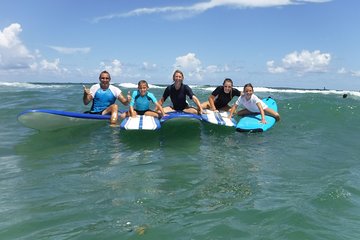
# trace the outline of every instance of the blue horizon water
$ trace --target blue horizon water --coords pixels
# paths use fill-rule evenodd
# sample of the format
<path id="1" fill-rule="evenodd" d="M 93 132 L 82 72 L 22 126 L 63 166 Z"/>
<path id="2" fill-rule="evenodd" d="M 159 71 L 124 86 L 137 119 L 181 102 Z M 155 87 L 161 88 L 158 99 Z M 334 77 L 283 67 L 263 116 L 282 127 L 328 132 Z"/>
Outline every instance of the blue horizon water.
<path id="1" fill-rule="evenodd" d="M 40 108 L 82 112 L 90 108 L 82 104 L 82 84 L 48 84 L 18 83 L 1 86 L 2 104 L 0 108 L 0 214 L 0 239 L 7 239 L 317 239 L 358 239 L 360 235 L 360 178 L 358 138 L 360 113 L 359 108 L 360 97 L 357 92 L 344 91 L 255 88 L 255 93 L 260 97 L 270 96 L 276 100 L 282 120 L 267 132 L 254 134 L 240 133 L 232 130 L 197 122 L 184 125 L 169 125 L 156 132 L 125 132 L 107 125 L 86 126 L 49 132 L 39 132 L 22 126 L 15 118 L 23 110 Z M 206 86 L 193 86 L 193 91 L 201 101 L 205 101 L 213 88 Z M 151 86 L 150 91 L 159 99 L 163 90 L 163 86 Z M 120 84 L 124 92 L 137 86 Z M 347 98 L 341 97 L 344 93 L 348 94 Z"/>

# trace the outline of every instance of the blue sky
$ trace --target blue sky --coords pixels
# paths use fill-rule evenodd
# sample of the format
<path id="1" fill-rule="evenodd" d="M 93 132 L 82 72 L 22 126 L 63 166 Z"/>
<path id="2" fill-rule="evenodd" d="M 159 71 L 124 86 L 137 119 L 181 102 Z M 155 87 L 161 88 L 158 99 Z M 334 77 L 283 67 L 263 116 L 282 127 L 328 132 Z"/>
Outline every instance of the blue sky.
<path id="1" fill-rule="evenodd" d="M 0 11 L 0 82 L 96 82 L 99 72 L 105 69 L 111 73 L 114 83 L 136 83 L 143 78 L 154 84 L 170 84 L 173 69 L 181 69 L 185 74 L 185 83 L 218 85 L 227 77 L 232 78 L 238 87 L 250 82 L 259 87 L 323 88 L 345 90 L 360 90 L 360 32 L 357 26 L 360 22 L 360 1 L 354 0 L 189 0 L 182 1 L 146 0 L 104 0 L 100 1 L 76 0 L 2 0 Z"/>

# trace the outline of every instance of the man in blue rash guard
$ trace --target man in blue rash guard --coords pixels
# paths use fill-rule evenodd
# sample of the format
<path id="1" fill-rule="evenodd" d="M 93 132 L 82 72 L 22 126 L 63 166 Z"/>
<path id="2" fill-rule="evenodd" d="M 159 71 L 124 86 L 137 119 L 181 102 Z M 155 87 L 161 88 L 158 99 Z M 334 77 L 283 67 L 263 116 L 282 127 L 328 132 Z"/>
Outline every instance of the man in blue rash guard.
<path id="1" fill-rule="evenodd" d="M 110 122 L 111 125 L 116 125 L 118 118 L 118 105 L 115 103 L 117 98 L 122 104 L 126 105 L 130 102 L 131 98 L 129 94 L 126 99 L 122 94 L 121 91 L 118 87 L 109 84 L 111 79 L 110 74 L 106 71 L 102 71 L 99 76 L 99 83 L 92 86 L 88 90 L 84 85 L 84 90 L 83 101 L 86 106 L 92 101 L 92 106 L 89 113 L 94 114 L 99 114 L 104 115 L 109 114 L 111 115 Z"/>

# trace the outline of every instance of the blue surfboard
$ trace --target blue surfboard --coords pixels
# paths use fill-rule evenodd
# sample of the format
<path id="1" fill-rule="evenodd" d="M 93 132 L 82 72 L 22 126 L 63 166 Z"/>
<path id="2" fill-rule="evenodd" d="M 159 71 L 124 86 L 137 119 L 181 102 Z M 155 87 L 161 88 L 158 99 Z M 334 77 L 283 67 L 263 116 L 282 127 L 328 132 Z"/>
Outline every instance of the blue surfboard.
<path id="1" fill-rule="evenodd" d="M 204 114 L 201 114 L 202 119 L 206 122 L 217 125 L 225 126 L 230 127 L 235 127 L 236 125 L 236 121 L 232 118 L 233 119 L 228 118 L 230 112 L 224 111 L 215 112 L 208 109 L 206 109 Z"/>
<path id="2" fill-rule="evenodd" d="M 120 125 L 120 128 L 123 130 L 157 130 L 161 128 L 161 125 L 159 119 L 155 117 L 143 115 L 138 115 L 135 117 L 128 117 L 123 120 Z"/>
<path id="3" fill-rule="evenodd" d="M 169 121 L 175 122 L 173 121 L 192 121 L 196 120 L 197 121 L 201 121 L 202 119 L 202 117 L 200 115 L 196 114 L 188 113 L 181 111 L 177 111 L 173 112 L 166 113 L 166 115 L 160 119 L 160 121 L 162 124 Z"/>
<path id="4" fill-rule="evenodd" d="M 240 119 L 236 126 L 236 130 L 240 132 L 263 132 L 268 130 L 274 126 L 276 122 L 275 118 L 271 116 L 265 115 L 265 118 L 267 123 L 265 124 L 261 123 L 261 114 L 252 114 L 243 117 Z M 277 112 L 277 106 L 276 101 L 269 97 L 261 100 L 267 105 L 267 106 Z"/>
<path id="5" fill-rule="evenodd" d="M 20 123 L 27 127 L 42 131 L 50 131 L 65 128 L 79 126 L 87 124 L 104 123 L 108 123 L 110 119 L 110 115 L 103 115 L 83 113 L 63 111 L 58 110 L 40 109 L 35 109 L 31 110 L 27 110 L 19 114 L 17 118 Z"/>

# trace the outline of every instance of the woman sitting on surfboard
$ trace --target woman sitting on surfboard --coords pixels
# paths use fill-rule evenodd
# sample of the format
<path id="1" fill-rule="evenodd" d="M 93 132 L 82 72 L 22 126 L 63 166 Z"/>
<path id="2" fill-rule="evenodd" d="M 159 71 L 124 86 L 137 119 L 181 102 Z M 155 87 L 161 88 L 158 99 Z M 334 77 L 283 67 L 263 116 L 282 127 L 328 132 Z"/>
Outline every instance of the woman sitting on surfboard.
<path id="1" fill-rule="evenodd" d="M 136 117 L 136 115 L 145 115 L 160 118 L 160 117 L 165 115 L 165 113 L 162 107 L 158 103 L 154 95 L 150 92 L 148 90 L 149 87 L 147 82 L 144 80 L 140 80 L 138 83 L 138 90 L 134 91 L 133 92 L 129 106 L 129 112 L 126 113 L 126 116 Z M 156 106 L 157 109 L 159 109 L 160 113 L 150 110 L 150 102 L 153 102 Z"/>
<path id="2" fill-rule="evenodd" d="M 242 116 L 256 113 L 260 113 L 261 115 L 261 123 L 266 124 L 265 115 L 265 114 L 269 115 L 273 117 L 278 121 L 280 120 L 280 116 L 278 113 L 271 109 L 261 100 L 254 94 L 253 93 L 253 87 L 251 83 L 249 83 L 244 85 L 243 92 L 244 94 L 238 98 L 238 99 L 235 103 L 230 110 L 229 118 L 231 118 L 234 112 L 240 104 L 241 105 L 242 105 L 246 108 L 241 110 L 238 113 L 238 115 Z"/>
<path id="3" fill-rule="evenodd" d="M 228 104 L 232 99 L 235 96 L 240 96 L 241 92 L 237 89 L 233 87 L 233 82 L 230 78 L 226 78 L 223 82 L 223 85 L 216 88 L 209 97 L 207 101 L 201 104 L 203 109 L 209 109 L 213 111 L 229 111 L 231 107 Z"/>
<path id="4" fill-rule="evenodd" d="M 173 105 L 171 106 L 164 107 L 164 112 L 182 111 L 193 114 L 204 113 L 202 108 L 200 102 L 197 97 L 193 94 L 192 89 L 187 85 L 183 83 L 184 75 L 180 70 L 176 70 L 173 75 L 173 79 L 174 83 L 166 88 L 161 99 L 158 102 L 161 107 L 169 95 Z M 194 101 L 198 108 L 198 111 L 193 107 L 189 106 L 186 100 L 186 96 L 187 96 Z"/>
<path id="5" fill-rule="evenodd" d="M 118 106 L 115 102 L 117 98 L 122 104 L 127 105 L 130 101 L 129 92 L 127 98 L 123 96 L 120 89 L 110 84 L 111 79 L 110 74 L 106 71 L 102 71 L 99 76 L 100 83 L 94 85 L 88 90 L 84 85 L 83 104 L 88 105 L 92 100 L 92 105 L 91 109 L 87 113 L 104 115 L 111 114 L 110 123 L 111 125 L 115 125 L 117 121 L 118 117 Z"/>

